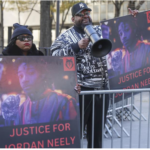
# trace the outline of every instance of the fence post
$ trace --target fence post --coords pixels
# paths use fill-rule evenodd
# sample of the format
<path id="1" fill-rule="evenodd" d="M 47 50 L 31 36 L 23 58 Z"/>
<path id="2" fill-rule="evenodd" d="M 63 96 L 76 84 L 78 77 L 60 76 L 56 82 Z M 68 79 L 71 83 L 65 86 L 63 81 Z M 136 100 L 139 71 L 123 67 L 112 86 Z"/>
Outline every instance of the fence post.
<path id="1" fill-rule="evenodd" d="M 95 114 L 94 116 L 95 110 L 95 94 L 93 94 L 93 101 L 92 114 L 92 148 L 94 148 L 94 126 L 95 120 L 94 118 Z"/>

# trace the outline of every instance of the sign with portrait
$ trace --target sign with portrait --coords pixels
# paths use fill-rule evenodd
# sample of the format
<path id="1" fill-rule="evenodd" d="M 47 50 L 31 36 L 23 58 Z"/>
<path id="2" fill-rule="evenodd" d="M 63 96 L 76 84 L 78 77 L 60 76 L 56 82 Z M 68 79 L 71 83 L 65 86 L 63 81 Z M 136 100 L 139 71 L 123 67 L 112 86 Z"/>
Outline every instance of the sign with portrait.
<path id="1" fill-rule="evenodd" d="M 28 57 L 22 56 L 23 57 L 11 56 L 5 57 L 1 56 L 0 59 L 0 147 L 3 148 L 80 148 L 79 120 L 79 104 L 78 95 L 74 88 L 77 83 L 76 66 L 75 57 L 70 57 L 32 56 Z"/>
<path id="2" fill-rule="evenodd" d="M 113 19 L 101 22 L 101 25 L 103 33 L 103 38 L 109 38 L 112 42 L 113 47 L 112 48 L 111 52 L 106 56 L 109 81 L 110 89 L 131 89 L 146 88 L 150 87 L 150 35 L 150 11 L 148 11 L 144 12 L 138 13 L 136 17 L 134 17 L 131 15 L 126 16 Z M 122 94 L 117 93 L 115 96 L 115 101 L 122 99 Z M 126 94 L 126 98 L 127 96 L 129 94 Z"/>

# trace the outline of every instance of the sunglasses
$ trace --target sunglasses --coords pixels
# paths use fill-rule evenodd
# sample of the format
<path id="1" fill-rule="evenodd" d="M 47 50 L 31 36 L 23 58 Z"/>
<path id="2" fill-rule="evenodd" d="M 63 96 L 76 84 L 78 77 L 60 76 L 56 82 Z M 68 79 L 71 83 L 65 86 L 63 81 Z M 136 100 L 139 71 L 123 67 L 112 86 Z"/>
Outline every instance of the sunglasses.
<path id="1" fill-rule="evenodd" d="M 85 11 L 87 12 L 81 12 L 75 15 L 75 16 L 84 17 L 85 15 L 90 16 L 90 11 Z"/>
<path id="2" fill-rule="evenodd" d="M 33 40 L 33 36 L 28 35 L 30 36 L 23 36 L 21 35 L 17 37 L 17 40 L 24 41 L 28 40 L 26 41 L 32 41 Z"/>

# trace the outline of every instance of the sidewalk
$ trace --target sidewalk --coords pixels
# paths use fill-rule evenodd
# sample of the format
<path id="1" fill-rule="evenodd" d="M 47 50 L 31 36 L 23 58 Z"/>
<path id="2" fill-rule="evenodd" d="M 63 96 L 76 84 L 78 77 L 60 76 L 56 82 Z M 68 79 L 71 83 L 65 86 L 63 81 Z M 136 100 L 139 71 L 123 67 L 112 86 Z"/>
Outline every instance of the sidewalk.
<path id="1" fill-rule="evenodd" d="M 140 144 L 140 148 L 147 148 L 148 130 L 148 118 L 149 100 L 149 93 L 145 92 L 143 92 L 142 101 L 142 114 L 146 117 L 147 121 L 144 121 L 144 119 L 142 119 L 141 124 L 141 137 L 140 135 L 141 140 Z M 131 148 L 138 148 L 139 146 L 139 125 L 140 121 L 134 117 L 133 116 L 134 121 L 132 121 L 132 134 L 129 138 L 124 132 L 123 135 L 123 148 L 130 148 L 130 140 L 131 142 Z M 111 137 L 105 138 L 104 139 L 104 148 L 111 148 L 112 141 L 113 143 L 113 148 L 121 148 L 121 138 L 118 138 L 116 134 L 114 132 L 113 140 L 111 140 Z M 134 99 L 134 103 L 138 110 L 140 110 L 140 96 L 141 95 L 137 94 Z M 127 120 L 123 122 L 123 125 L 126 130 L 130 135 L 130 122 L 131 121 Z M 121 129 L 116 123 L 115 126 L 114 126 L 121 136 Z M 87 146 L 87 142 L 85 138 L 83 145 L 85 149 Z M 138 118 L 139 116 L 139 114 L 138 114 L 135 109 L 133 112 Z M 132 140 L 131 138 L 132 136 Z M 150 141 L 149 142 L 150 144 Z"/>

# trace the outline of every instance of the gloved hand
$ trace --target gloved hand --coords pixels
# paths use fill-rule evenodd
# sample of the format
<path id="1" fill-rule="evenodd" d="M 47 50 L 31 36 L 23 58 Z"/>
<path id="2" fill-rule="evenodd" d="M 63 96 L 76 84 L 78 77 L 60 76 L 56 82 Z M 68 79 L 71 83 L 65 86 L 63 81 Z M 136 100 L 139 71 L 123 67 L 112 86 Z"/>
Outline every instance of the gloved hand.
<path id="1" fill-rule="evenodd" d="M 15 120 L 18 113 L 19 113 L 19 109 L 20 99 L 19 95 L 15 96 L 10 96 L 5 99 L 2 103 L 2 115 L 4 119 L 9 120 Z"/>

